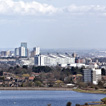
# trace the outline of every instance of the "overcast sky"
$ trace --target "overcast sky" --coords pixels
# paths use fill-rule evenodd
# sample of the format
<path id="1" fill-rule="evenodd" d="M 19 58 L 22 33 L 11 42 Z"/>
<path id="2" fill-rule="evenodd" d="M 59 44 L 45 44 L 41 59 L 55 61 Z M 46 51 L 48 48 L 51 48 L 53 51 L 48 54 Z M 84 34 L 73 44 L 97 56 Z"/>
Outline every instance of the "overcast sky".
<path id="1" fill-rule="evenodd" d="M 80 49 L 87 48 L 106 48 L 106 0 L 0 0 L 0 48 L 14 48 L 20 46 L 21 41 L 22 42 L 26 42 L 28 43 L 28 47 L 31 48 L 35 46 L 38 46 L 42 48 L 82 48 Z"/>

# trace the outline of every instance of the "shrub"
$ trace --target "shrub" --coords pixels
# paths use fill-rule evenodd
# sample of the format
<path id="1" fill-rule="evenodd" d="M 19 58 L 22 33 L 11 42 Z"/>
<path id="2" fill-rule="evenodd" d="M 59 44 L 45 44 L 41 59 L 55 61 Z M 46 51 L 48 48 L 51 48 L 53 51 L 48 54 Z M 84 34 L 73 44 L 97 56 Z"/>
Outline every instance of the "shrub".
<path id="1" fill-rule="evenodd" d="M 88 105 L 88 103 L 85 103 L 85 105 Z"/>
<path id="2" fill-rule="evenodd" d="M 95 89 L 96 90 L 98 90 L 100 88 L 96 86 Z"/>
<path id="3" fill-rule="evenodd" d="M 66 106 L 71 106 L 72 103 L 70 102 L 68 102 Z"/>
<path id="4" fill-rule="evenodd" d="M 102 99 L 101 100 L 105 105 L 106 103 L 106 97 Z"/>

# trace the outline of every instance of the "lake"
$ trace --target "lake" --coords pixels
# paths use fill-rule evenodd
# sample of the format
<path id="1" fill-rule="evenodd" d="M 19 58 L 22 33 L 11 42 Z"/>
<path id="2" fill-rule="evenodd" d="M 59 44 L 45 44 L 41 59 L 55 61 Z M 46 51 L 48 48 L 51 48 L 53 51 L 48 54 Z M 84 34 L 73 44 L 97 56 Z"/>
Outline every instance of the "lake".
<path id="1" fill-rule="evenodd" d="M 68 101 L 72 102 L 72 106 L 75 106 L 75 104 L 84 104 L 86 102 L 94 101 L 98 101 L 102 98 L 106 97 L 106 95 L 104 94 L 94 94 L 84 93 L 80 93 L 72 91 L 14 91 L 8 90 L 10 91 L 0 91 L 0 106 L 47 106 L 47 104 L 53 104 L 50 106 L 66 106 L 66 104 Z"/>

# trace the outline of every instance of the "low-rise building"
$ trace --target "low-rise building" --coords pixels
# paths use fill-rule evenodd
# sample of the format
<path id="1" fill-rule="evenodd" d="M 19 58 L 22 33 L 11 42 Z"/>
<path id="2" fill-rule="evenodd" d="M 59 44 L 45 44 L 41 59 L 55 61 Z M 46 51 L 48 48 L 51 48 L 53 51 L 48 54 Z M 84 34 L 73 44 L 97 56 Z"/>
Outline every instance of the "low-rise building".
<path id="1" fill-rule="evenodd" d="M 19 61 L 18 59 L 17 64 L 20 64 L 21 66 L 26 65 L 31 66 L 29 65 L 34 65 L 34 58 L 19 58 Z"/>
<path id="2" fill-rule="evenodd" d="M 38 66 L 53 66 L 60 65 L 61 66 L 73 64 L 75 63 L 75 58 L 68 55 L 56 54 L 58 55 L 49 54 L 47 55 L 36 55 L 35 58 L 35 65 Z"/>

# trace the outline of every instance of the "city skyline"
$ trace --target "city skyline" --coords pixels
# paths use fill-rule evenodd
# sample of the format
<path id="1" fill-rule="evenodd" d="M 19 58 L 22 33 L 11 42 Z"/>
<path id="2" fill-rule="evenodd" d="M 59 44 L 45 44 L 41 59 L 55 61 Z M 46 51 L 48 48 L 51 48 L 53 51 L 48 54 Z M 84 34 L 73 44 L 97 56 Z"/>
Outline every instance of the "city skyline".
<path id="1" fill-rule="evenodd" d="M 62 0 L 55 1 L 57 0 L 9 0 L 3 1 L 5 0 L 0 0 L 0 33 L 1 37 L 0 42 L 1 48 L 14 48 L 18 46 L 22 41 L 28 43 L 29 48 L 34 47 L 35 45 L 40 47 L 43 48 L 79 48 L 83 49 L 88 48 L 88 49 L 97 48 L 105 48 L 106 43 L 105 42 L 105 34 L 106 20 L 105 22 L 106 14 L 106 1 L 104 0 L 93 0 L 95 1 L 89 0 L 72 0 L 68 1 Z"/>

